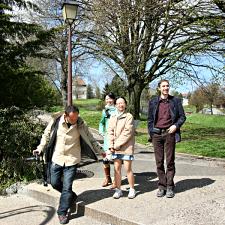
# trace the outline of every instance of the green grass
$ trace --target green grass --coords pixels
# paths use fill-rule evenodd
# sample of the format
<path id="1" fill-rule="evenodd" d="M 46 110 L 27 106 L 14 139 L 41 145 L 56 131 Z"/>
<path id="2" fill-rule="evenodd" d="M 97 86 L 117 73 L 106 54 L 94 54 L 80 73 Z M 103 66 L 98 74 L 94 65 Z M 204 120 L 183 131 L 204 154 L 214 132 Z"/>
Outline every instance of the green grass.
<path id="1" fill-rule="evenodd" d="M 195 106 L 191 106 L 187 105 L 189 106 L 184 106 L 184 108 L 185 112 L 194 113 L 196 112 L 196 107 Z"/>
<path id="2" fill-rule="evenodd" d="M 94 110 L 90 110 L 82 109 L 81 107 L 80 111 L 80 115 L 86 122 L 90 127 L 98 129 L 99 125 L 99 120 L 100 122 L 102 112 L 100 111 Z"/>
<path id="3" fill-rule="evenodd" d="M 196 114 L 192 114 L 187 116 L 187 120 L 182 129 L 182 142 L 177 144 L 177 149 L 176 147 L 177 152 L 187 153 L 197 155 L 212 157 L 216 157 L 225 158 L 225 116 L 210 115 Z"/>
<path id="4" fill-rule="evenodd" d="M 77 99 L 79 100 L 74 100 L 74 104 L 78 106 L 79 108 L 92 109 L 96 110 L 96 106 L 100 103 L 101 100 L 97 99 L 87 99 L 83 100 L 81 99 Z"/>
<path id="5" fill-rule="evenodd" d="M 75 102 L 74 103 L 79 107 L 80 111 L 80 115 L 86 122 L 90 127 L 98 129 L 100 118 L 101 120 L 101 114 L 102 114 L 101 110 L 96 110 L 99 108 L 98 105 L 99 104 L 101 100 L 97 99 L 88 99 L 86 100 L 75 100 Z"/>
<path id="6" fill-rule="evenodd" d="M 198 124 L 202 126 L 212 127 L 217 128 L 225 128 L 225 116 L 218 115 L 214 115 L 198 114 L 191 114 L 187 116 L 187 121 L 190 123 L 194 124 Z"/>
<path id="7" fill-rule="evenodd" d="M 97 107 L 98 109 L 98 106 L 101 101 L 100 99 L 80 99 L 76 100 L 73 100 L 73 104 L 74 104 L 79 107 L 79 109 L 96 110 Z M 56 112 L 65 110 L 63 106 L 54 106 L 52 107 L 51 107 L 49 111 L 52 112 Z"/>

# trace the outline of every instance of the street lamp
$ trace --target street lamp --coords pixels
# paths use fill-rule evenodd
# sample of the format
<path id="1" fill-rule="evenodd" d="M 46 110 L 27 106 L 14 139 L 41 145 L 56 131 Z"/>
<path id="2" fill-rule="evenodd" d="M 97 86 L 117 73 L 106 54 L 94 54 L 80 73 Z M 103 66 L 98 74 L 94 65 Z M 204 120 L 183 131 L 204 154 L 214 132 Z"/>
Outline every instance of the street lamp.
<path id="1" fill-rule="evenodd" d="M 71 29 L 72 25 L 75 20 L 77 14 L 78 4 L 74 1 L 65 1 L 63 4 L 62 8 L 64 21 L 69 25 L 68 40 L 68 70 L 67 89 L 67 106 L 72 105 L 72 33 Z"/>

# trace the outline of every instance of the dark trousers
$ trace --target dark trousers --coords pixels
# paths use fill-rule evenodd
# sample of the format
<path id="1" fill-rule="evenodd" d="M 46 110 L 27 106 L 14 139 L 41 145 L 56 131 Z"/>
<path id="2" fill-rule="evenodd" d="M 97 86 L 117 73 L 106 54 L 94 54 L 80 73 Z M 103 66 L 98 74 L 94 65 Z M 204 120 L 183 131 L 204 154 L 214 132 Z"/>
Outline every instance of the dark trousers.
<path id="1" fill-rule="evenodd" d="M 173 181 L 175 174 L 175 134 L 170 134 L 166 132 L 165 133 L 159 134 L 154 134 L 152 138 L 152 142 L 154 147 L 155 158 L 157 169 L 158 179 L 159 177 L 158 187 L 165 190 L 167 186 L 168 187 L 174 187 L 174 181 Z M 166 157 L 166 165 L 167 167 L 165 172 L 164 161 L 164 154 Z"/>
<path id="2" fill-rule="evenodd" d="M 72 166 L 61 166 L 57 164 L 53 163 L 52 162 L 51 171 L 51 184 L 53 188 L 57 190 L 61 193 L 59 205 L 57 212 L 58 215 L 66 215 L 66 214 L 68 210 L 71 206 L 72 205 L 75 193 L 72 191 L 72 187 L 73 181 L 75 177 L 77 169 L 76 165 Z"/>

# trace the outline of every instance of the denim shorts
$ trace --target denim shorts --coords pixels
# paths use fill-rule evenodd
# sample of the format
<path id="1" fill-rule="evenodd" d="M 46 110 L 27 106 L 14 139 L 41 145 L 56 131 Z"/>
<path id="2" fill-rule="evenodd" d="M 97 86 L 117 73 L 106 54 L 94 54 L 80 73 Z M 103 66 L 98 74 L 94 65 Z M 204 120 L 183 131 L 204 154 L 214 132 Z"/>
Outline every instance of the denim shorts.
<path id="1" fill-rule="evenodd" d="M 132 155 L 128 155 L 120 154 L 112 153 L 112 159 L 116 159 L 127 160 L 132 160 L 130 161 L 134 160 L 134 156 Z"/>

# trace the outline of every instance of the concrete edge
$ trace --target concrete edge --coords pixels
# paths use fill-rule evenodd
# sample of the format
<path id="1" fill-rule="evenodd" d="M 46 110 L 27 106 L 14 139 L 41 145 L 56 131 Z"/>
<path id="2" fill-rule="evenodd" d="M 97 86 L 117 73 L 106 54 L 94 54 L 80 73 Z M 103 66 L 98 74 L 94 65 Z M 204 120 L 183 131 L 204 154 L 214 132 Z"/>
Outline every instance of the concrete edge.
<path id="1" fill-rule="evenodd" d="M 176 152 L 176 156 L 177 155 L 180 157 L 188 158 L 201 159 L 208 161 L 213 161 L 225 163 L 225 159 L 221 158 L 217 158 L 209 157 L 198 155 L 193 155 L 185 153 L 182 153 Z"/>
<path id="2" fill-rule="evenodd" d="M 23 189 L 18 191 L 18 194 L 20 194 L 28 196 L 35 199 L 36 200 L 43 203 L 48 204 L 55 207 L 56 205 L 57 207 L 58 202 L 57 198 L 54 196 L 52 196 L 48 194 L 35 190 L 27 189 L 29 188 L 25 188 Z"/>
<path id="3" fill-rule="evenodd" d="M 81 201 L 80 202 L 76 202 L 75 208 L 78 215 L 79 216 L 85 216 L 90 217 L 98 221 L 103 222 L 108 224 L 119 225 L 141 225 L 140 223 L 136 223 L 122 218 L 120 218 L 114 215 L 101 211 L 88 206 L 89 205 L 85 205 L 85 202 Z M 40 191 L 31 189 L 29 188 L 24 188 L 20 190 L 19 189 L 18 194 L 20 194 L 25 195 L 34 199 L 40 202 L 50 205 L 54 207 L 57 207 L 59 200 L 59 196 L 55 196 L 50 194 L 44 193 Z"/>
<path id="4" fill-rule="evenodd" d="M 135 222 L 120 218 L 114 215 L 101 211 L 100 211 L 96 209 L 91 208 L 93 207 L 86 206 L 84 202 L 80 203 L 82 204 L 77 203 L 78 209 L 79 211 L 79 208 L 84 211 L 84 215 L 92 218 L 98 221 L 103 222 L 108 224 L 117 225 L 142 225 L 139 223 L 135 223 Z"/>

